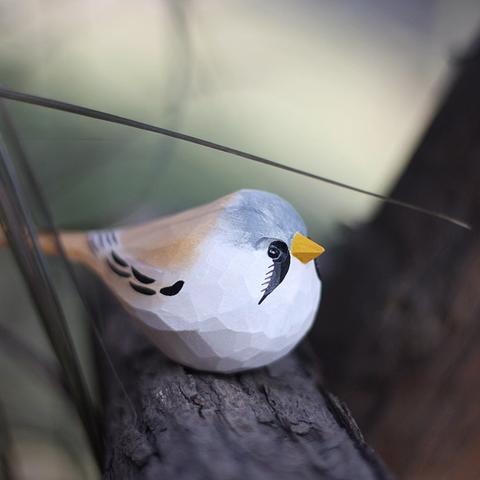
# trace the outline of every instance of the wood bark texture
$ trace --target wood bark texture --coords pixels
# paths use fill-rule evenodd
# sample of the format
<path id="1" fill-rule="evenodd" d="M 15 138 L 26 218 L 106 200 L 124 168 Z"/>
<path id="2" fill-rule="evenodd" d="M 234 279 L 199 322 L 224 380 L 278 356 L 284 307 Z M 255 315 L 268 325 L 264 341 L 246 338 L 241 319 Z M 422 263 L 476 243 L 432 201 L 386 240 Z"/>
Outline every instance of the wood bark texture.
<path id="1" fill-rule="evenodd" d="M 232 375 L 198 373 L 167 360 L 138 333 L 124 311 L 118 306 L 108 305 L 102 320 L 102 334 L 119 379 L 114 375 L 104 355 L 99 352 L 100 380 L 103 388 L 105 447 L 105 479 L 220 479 L 310 479 L 379 480 L 391 478 L 374 453 L 365 442 L 345 407 L 319 385 L 317 377 L 306 359 L 307 355 L 291 355 L 270 367 L 251 372 Z"/>
<path id="2" fill-rule="evenodd" d="M 346 400 L 370 440 L 402 479 L 480 479 L 480 403 L 480 279 L 480 42 L 471 53 L 458 61 L 456 78 L 452 82 L 436 115 L 392 194 L 396 198 L 459 217 L 473 224 L 473 231 L 467 231 L 444 222 L 392 206 L 383 207 L 371 223 L 348 234 L 345 245 L 329 256 L 335 268 L 329 268 L 324 275 L 324 299 L 314 334 L 314 343 L 320 355 L 326 376 L 336 393 Z"/>

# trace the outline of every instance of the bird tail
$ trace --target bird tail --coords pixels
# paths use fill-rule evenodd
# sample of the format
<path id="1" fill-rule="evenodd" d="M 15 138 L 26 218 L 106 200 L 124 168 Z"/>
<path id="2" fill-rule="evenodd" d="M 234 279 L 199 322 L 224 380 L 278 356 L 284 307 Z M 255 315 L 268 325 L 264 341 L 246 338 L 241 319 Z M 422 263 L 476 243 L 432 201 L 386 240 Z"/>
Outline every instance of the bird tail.
<path id="1" fill-rule="evenodd" d="M 88 241 L 87 234 L 82 232 L 60 232 L 59 239 L 63 250 L 66 256 L 71 260 L 82 263 L 90 264 L 92 260 L 92 255 Z M 38 236 L 38 245 L 43 253 L 47 255 L 58 255 L 59 251 L 57 243 L 53 234 L 45 232 L 41 232 Z M 3 229 L 0 228 L 0 249 L 8 247 L 8 240 Z"/>

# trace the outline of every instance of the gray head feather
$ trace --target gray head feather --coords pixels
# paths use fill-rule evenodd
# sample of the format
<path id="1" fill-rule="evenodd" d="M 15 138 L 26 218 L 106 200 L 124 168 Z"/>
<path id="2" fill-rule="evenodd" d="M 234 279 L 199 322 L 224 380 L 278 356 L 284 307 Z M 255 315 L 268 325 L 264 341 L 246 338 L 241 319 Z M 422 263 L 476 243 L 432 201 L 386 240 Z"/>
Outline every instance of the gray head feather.
<path id="1" fill-rule="evenodd" d="M 221 214 L 219 225 L 223 235 L 231 242 L 237 245 L 256 246 L 258 241 L 263 238 L 280 239 L 289 245 L 296 232 L 307 235 L 307 230 L 303 220 L 289 202 L 274 194 L 262 191 L 244 189 L 235 193 L 231 202 Z"/>

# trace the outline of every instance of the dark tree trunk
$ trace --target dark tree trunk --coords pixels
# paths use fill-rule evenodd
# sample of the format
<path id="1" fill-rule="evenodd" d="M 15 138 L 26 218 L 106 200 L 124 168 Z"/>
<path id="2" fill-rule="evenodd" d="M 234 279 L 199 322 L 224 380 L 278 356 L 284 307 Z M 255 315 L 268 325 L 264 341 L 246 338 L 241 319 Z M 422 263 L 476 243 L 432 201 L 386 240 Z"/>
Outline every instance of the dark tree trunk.
<path id="1" fill-rule="evenodd" d="M 327 377 L 335 392 L 345 398 L 368 437 L 401 476 L 410 479 L 479 479 L 480 470 L 480 311 L 480 43 L 472 52 L 458 64 L 459 71 L 442 105 L 392 195 L 397 198 L 457 216 L 473 224 L 473 231 L 469 232 L 441 221 L 391 206 L 385 206 L 370 224 L 352 232 L 345 247 L 339 248 L 333 259 L 335 267 L 325 280 L 324 299 L 314 337 Z"/>
<path id="2" fill-rule="evenodd" d="M 195 372 L 168 361 L 137 332 L 119 307 L 109 305 L 105 314 L 102 329 L 106 345 L 129 399 L 101 353 L 99 362 L 105 409 L 104 426 L 106 444 L 105 479 L 219 479 L 343 479 L 348 480 L 385 479 L 389 477 L 374 453 L 364 442 L 356 426 L 344 406 L 322 389 L 305 358 L 293 354 L 269 368 L 235 375 L 218 375 Z"/>

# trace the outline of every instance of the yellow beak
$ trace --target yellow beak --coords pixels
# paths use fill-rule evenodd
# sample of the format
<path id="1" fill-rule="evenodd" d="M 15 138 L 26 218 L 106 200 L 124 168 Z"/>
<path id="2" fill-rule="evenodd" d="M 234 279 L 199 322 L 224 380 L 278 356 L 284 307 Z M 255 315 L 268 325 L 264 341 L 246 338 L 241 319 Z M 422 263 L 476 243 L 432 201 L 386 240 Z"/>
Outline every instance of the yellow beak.
<path id="1" fill-rule="evenodd" d="M 325 248 L 301 234 L 297 232 L 294 236 L 290 248 L 291 254 L 305 264 L 319 256 L 325 252 Z"/>

